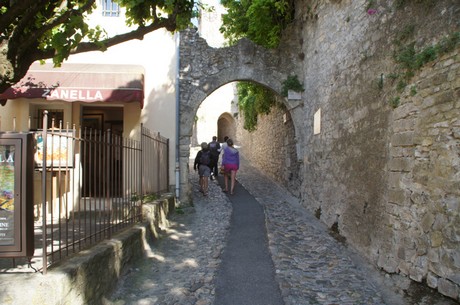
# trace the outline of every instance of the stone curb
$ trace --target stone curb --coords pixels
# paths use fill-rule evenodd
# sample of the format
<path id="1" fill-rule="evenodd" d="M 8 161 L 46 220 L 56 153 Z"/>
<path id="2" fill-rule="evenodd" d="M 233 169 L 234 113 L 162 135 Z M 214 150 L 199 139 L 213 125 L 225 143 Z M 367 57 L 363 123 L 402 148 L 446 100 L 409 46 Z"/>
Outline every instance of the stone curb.
<path id="1" fill-rule="evenodd" d="M 50 269 L 46 275 L 39 273 L 18 273 L 0 274 L 0 280 L 3 284 L 0 288 L 0 304 L 7 305 L 21 305 L 25 304 L 36 305 L 97 305 L 102 304 L 104 295 L 108 294 L 113 289 L 126 268 L 134 261 L 144 256 L 146 248 L 150 242 L 159 237 L 162 228 L 169 225 L 168 216 L 174 212 L 176 202 L 173 194 L 165 194 L 158 200 L 143 205 L 143 222 L 118 233 L 111 238 L 100 243 L 64 261 L 59 265 Z"/>

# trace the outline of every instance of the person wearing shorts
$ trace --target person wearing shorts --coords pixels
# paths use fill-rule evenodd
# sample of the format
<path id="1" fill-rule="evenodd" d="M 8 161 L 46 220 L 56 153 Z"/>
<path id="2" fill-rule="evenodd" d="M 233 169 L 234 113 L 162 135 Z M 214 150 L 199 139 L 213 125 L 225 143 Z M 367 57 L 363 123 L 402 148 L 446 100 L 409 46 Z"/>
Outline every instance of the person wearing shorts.
<path id="1" fill-rule="evenodd" d="M 194 163 L 194 169 L 196 172 L 198 168 L 200 191 L 201 192 L 202 192 L 204 196 L 208 196 L 209 179 L 211 172 L 210 164 L 212 163 L 212 157 L 209 151 L 208 143 L 204 142 L 200 144 L 202 149 L 197 153 Z M 206 164 L 203 163 L 203 154 L 207 154 L 210 156 L 209 157 Z"/>
<path id="2" fill-rule="evenodd" d="M 228 179 L 230 179 L 230 194 L 234 194 L 234 189 L 236 178 L 236 174 L 239 168 L 239 152 L 235 147 L 234 149 L 234 144 L 232 139 L 227 139 L 227 147 L 225 147 L 222 159 L 222 165 L 224 168 L 224 192 L 228 192 Z"/>

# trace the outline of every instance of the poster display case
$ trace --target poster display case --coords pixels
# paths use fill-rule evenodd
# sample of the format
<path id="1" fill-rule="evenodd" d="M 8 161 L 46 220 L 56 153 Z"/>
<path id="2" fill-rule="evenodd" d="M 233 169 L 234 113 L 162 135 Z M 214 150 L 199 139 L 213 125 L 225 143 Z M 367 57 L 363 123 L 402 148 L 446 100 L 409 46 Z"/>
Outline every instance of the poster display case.
<path id="1" fill-rule="evenodd" d="M 33 160 L 34 150 L 34 141 L 33 134 L 29 133 L 0 133 L 0 257 L 29 257 L 33 255 L 34 249 L 34 231 L 33 208 L 33 176 L 34 164 Z"/>
<path id="2" fill-rule="evenodd" d="M 53 167 L 53 170 L 66 170 L 74 167 L 74 149 L 73 140 L 75 137 L 75 130 L 53 130 L 48 133 L 47 139 L 48 155 L 47 153 L 46 167 Z M 43 130 L 39 130 L 34 133 L 34 140 L 36 147 L 34 154 L 35 166 L 37 168 L 43 168 Z"/>

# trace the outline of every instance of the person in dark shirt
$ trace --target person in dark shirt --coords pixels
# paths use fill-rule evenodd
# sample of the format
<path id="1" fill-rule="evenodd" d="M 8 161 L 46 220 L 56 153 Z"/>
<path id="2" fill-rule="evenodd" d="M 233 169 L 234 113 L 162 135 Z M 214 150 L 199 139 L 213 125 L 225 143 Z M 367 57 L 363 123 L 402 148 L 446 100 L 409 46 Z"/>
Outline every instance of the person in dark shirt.
<path id="1" fill-rule="evenodd" d="M 212 180 L 218 176 L 218 163 L 221 146 L 219 142 L 217 141 L 217 137 L 213 136 L 212 140 L 208 145 L 210 151 L 213 158 L 212 157 L 212 162 L 210 166 L 211 170 L 211 174 L 210 179 Z"/>
<path id="2" fill-rule="evenodd" d="M 212 162 L 212 156 L 209 150 L 208 144 L 204 141 L 201 145 L 201 150 L 197 152 L 194 162 L 194 169 L 196 172 L 198 168 L 200 191 L 204 196 L 208 195 L 209 178 L 211 171 L 210 165 Z"/>

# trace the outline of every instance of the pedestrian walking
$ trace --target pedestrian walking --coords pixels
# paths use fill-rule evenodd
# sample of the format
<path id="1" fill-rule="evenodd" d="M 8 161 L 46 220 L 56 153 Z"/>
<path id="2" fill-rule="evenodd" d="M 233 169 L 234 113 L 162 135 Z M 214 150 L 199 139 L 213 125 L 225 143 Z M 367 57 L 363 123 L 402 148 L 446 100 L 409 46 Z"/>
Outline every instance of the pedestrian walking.
<path id="1" fill-rule="evenodd" d="M 200 191 L 204 196 L 208 195 L 209 178 L 211 171 L 210 165 L 212 161 L 211 162 L 212 157 L 207 143 L 203 142 L 201 145 L 201 150 L 197 152 L 194 162 L 194 168 L 195 172 L 198 168 Z"/>
<path id="2" fill-rule="evenodd" d="M 227 139 L 227 147 L 224 148 L 224 153 L 222 159 L 222 165 L 224 168 L 224 192 L 228 192 L 228 179 L 230 179 L 230 194 L 234 194 L 234 189 L 236 178 L 236 174 L 239 168 L 239 152 L 235 147 L 234 149 L 234 144 L 232 139 Z"/>
<path id="3" fill-rule="evenodd" d="M 210 168 L 211 168 L 211 172 L 210 179 L 212 180 L 218 176 L 218 164 L 221 147 L 220 143 L 217 141 L 217 137 L 213 135 L 212 140 L 208 145 L 212 156 L 212 158 Z"/>
<path id="4" fill-rule="evenodd" d="M 227 140 L 230 138 L 227 136 L 224 137 L 224 141 L 225 142 L 221 143 L 221 147 L 220 151 L 222 156 L 221 159 L 222 161 L 223 159 L 224 153 L 224 149 L 228 146 L 227 144 Z M 224 168 L 223 170 L 223 166 L 221 163 L 221 172 L 223 175 Z"/>

